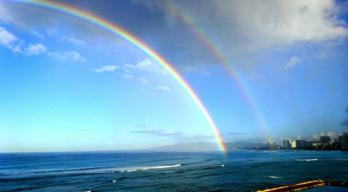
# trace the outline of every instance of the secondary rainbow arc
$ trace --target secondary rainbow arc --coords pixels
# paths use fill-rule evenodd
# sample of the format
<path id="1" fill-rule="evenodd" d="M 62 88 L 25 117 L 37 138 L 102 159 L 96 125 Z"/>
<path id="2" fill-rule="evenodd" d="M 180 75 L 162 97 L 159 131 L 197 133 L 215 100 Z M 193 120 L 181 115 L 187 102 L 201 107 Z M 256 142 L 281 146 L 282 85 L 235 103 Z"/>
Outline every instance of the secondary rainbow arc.
<path id="1" fill-rule="evenodd" d="M 267 127 L 268 127 L 262 115 L 259 111 L 255 101 L 251 96 L 250 92 L 246 88 L 239 73 L 227 58 L 224 54 L 221 48 L 211 39 L 206 31 L 201 27 L 195 24 L 193 17 L 190 16 L 190 14 L 184 11 L 178 6 L 174 2 L 166 1 L 163 5 L 171 12 L 182 22 L 184 23 L 200 42 L 200 43 L 206 47 L 209 51 L 226 70 L 234 80 L 236 86 L 254 117 L 257 123 L 259 128 L 264 136 L 268 142 L 272 142 L 272 138 Z"/>
<path id="2" fill-rule="evenodd" d="M 64 3 L 42 0 L 23 0 L 22 2 L 43 7 L 61 12 L 77 17 L 86 21 L 92 23 L 121 37 L 137 47 L 145 53 L 168 71 L 171 75 L 187 92 L 192 98 L 199 108 L 205 118 L 211 129 L 215 137 L 220 150 L 223 152 L 227 151 L 225 144 L 216 124 L 205 106 L 201 100 L 192 88 L 182 76 L 175 69 L 171 64 L 147 45 L 139 39 L 126 30 L 114 23 L 108 21 L 92 13 Z"/>

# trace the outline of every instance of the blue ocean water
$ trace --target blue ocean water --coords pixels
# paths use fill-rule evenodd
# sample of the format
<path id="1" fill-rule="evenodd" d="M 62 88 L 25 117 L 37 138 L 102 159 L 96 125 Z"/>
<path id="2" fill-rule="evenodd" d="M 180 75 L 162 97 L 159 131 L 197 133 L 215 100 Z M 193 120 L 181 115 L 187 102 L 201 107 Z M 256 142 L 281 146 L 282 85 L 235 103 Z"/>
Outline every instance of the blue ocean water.
<path id="1" fill-rule="evenodd" d="M 218 153 L 128 153 L 114 152 L 92 153 L 32 153 L 10 154 L 0 154 L 0 191 L 253 191 L 283 184 L 287 184 L 316 179 L 343 181 L 348 181 L 348 153 L 337 151 L 253 151 L 243 150 L 229 153 L 225 155 Z M 347 189 L 332 189 L 330 191 L 347 191 Z M 328 191 L 323 188 L 308 191 Z"/>

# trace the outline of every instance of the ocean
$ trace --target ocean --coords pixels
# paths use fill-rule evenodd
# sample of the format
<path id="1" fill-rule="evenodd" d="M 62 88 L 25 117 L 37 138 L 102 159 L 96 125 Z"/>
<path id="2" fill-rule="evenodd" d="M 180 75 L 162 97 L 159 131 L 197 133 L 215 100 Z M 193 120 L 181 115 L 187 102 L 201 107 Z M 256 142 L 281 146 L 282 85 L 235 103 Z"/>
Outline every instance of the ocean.
<path id="1" fill-rule="evenodd" d="M 288 184 L 317 179 L 344 181 L 348 181 L 348 152 L 334 151 L 264 151 L 242 150 L 231 152 L 225 155 L 220 153 L 172 153 L 104 152 L 58 153 L 24 153 L 0 154 L 0 191 L 76 191 L 80 192 L 95 191 L 253 191 L 283 184 Z M 348 189 L 340 188 L 330 188 L 330 191 L 348 191 Z M 310 189 L 309 191 L 327 191 L 327 188 Z"/>

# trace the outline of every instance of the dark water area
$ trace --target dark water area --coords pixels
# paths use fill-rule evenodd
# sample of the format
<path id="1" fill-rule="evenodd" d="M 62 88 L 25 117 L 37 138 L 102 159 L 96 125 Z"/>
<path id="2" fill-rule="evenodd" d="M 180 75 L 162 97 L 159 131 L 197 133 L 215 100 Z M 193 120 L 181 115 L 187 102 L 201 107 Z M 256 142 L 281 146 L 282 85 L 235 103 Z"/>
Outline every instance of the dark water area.
<path id="1" fill-rule="evenodd" d="M 318 179 L 342 181 L 348 181 L 348 153 L 337 151 L 248 151 L 235 151 L 225 155 L 218 153 L 124 153 L 116 152 L 94 153 L 32 153 L 10 154 L 0 154 L 0 191 L 254 191 L 275 186 L 300 182 L 308 180 Z M 327 191 L 326 188 L 310 189 L 309 191 Z M 329 191 L 348 191 L 348 189 L 333 189 Z"/>

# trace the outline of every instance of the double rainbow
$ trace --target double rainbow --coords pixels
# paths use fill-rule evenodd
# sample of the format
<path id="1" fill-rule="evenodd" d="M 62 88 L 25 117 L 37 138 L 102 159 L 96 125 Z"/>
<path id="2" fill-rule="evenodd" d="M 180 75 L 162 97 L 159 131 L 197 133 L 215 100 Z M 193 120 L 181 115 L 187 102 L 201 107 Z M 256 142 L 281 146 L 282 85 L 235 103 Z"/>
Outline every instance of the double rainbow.
<path id="1" fill-rule="evenodd" d="M 116 35 L 121 37 L 129 42 L 141 50 L 168 71 L 171 75 L 186 91 L 197 105 L 202 113 L 214 134 L 216 140 L 219 147 L 222 152 L 226 152 L 226 148 L 225 144 L 216 124 L 205 106 L 201 100 L 192 88 L 188 83 L 173 66 L 158 53 L 156 52 L 143 42 L 132 34 L 123 28 L 100 17 L 94 14 L 84 10 L 78 8 L 71 5 L 65 4 L 58 1 L 36 0 L 24 0 L 23 2 L 57 11 L 74 16 L 90 23 L 92 23 Z"/>

